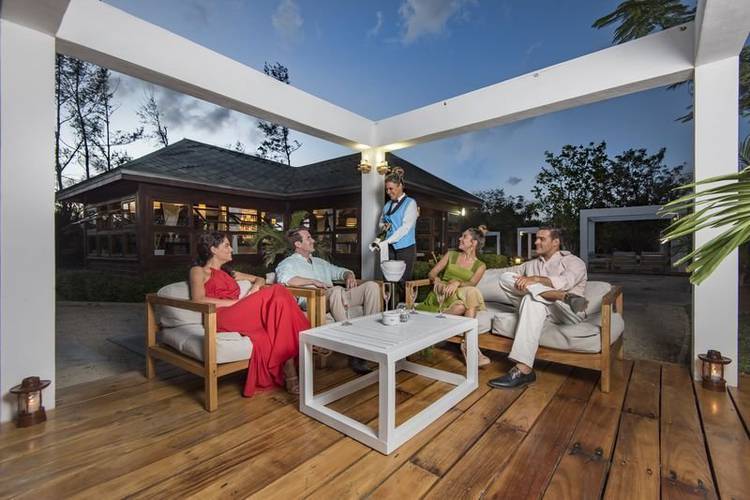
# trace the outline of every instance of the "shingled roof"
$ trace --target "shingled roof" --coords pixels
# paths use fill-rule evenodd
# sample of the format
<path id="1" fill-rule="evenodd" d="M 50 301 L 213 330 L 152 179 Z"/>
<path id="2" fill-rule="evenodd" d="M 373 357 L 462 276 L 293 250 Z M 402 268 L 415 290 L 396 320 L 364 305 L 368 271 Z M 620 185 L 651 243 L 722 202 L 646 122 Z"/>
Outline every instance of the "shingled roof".
<path id="1" fill-rule="evenodd" d="M 286 198 L 336 193 L 358 192 L 361 188 L 360 174 L 356 168 L 360 160 L 358 153 L 323 161 L 300 167 L 293 167 L 266 159 L 187 139 L 178 142 L 129 162 L 106 173 L 57 192 L 58 199 L 69 199 L 108 183 L 124 179 L 152 182 L 167 180 L 199 185 L 201 189 L 224 188 L 254 196 L 278 198 Z M 477 197 L 435 176 L 415 165 L 389 152 L 386 157 L 389 164 L 401 166 L 405 169 L 408 188 L 473 204 L 482 203 Z"/>

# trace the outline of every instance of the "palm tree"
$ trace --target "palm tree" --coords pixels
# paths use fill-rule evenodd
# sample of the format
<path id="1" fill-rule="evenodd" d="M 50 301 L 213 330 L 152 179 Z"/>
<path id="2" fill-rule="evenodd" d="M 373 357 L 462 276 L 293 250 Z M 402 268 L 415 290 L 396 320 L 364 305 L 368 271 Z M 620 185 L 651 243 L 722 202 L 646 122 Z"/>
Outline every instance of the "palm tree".
<path id="1" fill-rule="evenodd" d="M 690 282 L 697 285 L 704 281 L 727 256 L 736 248 L 750 240 L 750 166 L 746 167 L 738 173 L 710 178 L 683 186 L 677 189 L 693 191 L 665 205 L 660 212 L 664 214 L 675 215 L 682 213 L 688 213 L 676 219 L 666 230 L 663 239 L 664 243 L 686 236 L 692 235 L 699 230 L 709 228 L 719 228 L 724 229 L 720 234 L 680 259 L 674 265 L 679 265 L 690 262 L 687 269 L 691 273 Z M 742 143 L 740 157 L 744 165 L 750 165 L 750 137 Z M 697 192 L 697 187 L 707 187 Z"/>
<path id="2" fill-rule="evenodd" d="M 614 23 L 620 22 L 614 33 L 613 42 L 617 44 L 643 37 L 657 30 L 664 30 L 693 20 L 695 16 L 695 8 L 690 8 L 682 4 L 681 0 L 625 0 L 612 12 L 598 19 L 591 26 L 600 29 Z"/>
<path id="3" fill-rule="evenodd" d="M 692 21 L 695 17 L 696 10 L 685 5 L 679 0 L 625 0 L 612 12 L 594 21 L 592 27 L 600 29 L 613 24 L 619 23 L 614 32 L 613 43 L 618 44 L 630 41 L 647 35 L 653 32 L 666 29 Z M 745 117 L 750 116 L 750 45 L 743 48 L 739 56 L 739 111 L 741 116 Z M 676 119 L 687 123 L 693 119 L 692 106 L 689 106 L 686 114 Z M 682 82 L 669 86 L 670 91 L 688 82 Z"/>

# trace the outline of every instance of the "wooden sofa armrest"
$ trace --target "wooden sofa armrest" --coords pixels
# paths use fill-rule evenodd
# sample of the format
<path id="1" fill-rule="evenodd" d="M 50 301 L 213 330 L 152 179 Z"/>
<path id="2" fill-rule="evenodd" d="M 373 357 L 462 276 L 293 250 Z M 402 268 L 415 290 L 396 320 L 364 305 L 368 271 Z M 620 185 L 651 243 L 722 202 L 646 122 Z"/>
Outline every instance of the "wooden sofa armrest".
<path id="1" fill-rule="evenodd" d="M 311 288 L 303 287 L 285 286 L 294 296 L 304 298 L 307 303 L 307 315 L 309 323 L 313 328 L 321 325 L 325 323 L 326 306 L 325 293 L 324 289 L 309 287 Z"/>
<path id="2" fill-rule="evenodd" d="M 622 314 L 623 310 L 623 291 L 621 286 L 612 286 L 609 292 L 603 297 L 602 302 L 602 309 L 606 306 L 610 306 L 614 305 L 614 312 Z"/>
<path id="3" fill-rule="evenodd" d="M 160 305 L 169 306 L 181 309 L 189 310 L 201 313 L 215 313 L 216 308 L 216 304 L 199 302 L 186 299 L 181 299 L 169 297 L 161 297 L 154 293 L 146 294 L 146 303 L 153 305 Z"/>
<path id="4" fill-rule="evenodd" d="M 614 306 L 614 312 L 622 314 L 623 304 L 623 291 L 621 286 L 612 286 L 610 291 L 604 296 L 602 300 L 600 330 L 601 328 L 601 342 L 602 366 L 609 366 L 610 358 L 611 334 L 611 320 Z M 604 392 L 610 391 L 608 382 L 602 386 Z"/>
<path id="5" fill-rule="evenodd" d="M 429 278 L 423 279 L 406 281 L 405 286 L 406 300 L 406 304 L 408 308 L 412 307 L 415 300 L 417 296 L 418 287 L 425 286 L 433 284 Z"/>

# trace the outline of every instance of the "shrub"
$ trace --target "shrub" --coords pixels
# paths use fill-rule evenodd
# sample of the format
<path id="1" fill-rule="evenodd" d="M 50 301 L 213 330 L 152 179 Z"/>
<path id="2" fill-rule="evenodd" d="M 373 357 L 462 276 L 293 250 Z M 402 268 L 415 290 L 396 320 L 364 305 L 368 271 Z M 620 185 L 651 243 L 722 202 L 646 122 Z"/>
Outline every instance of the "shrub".
<path id="1" fill-rule="evenodd" d="M 509 258 L 503 255 L 487 254 L 479 254 L 478 256 L 486 265 L 488 269 L 497 268 L 503 268 L 509 266 Z"/>

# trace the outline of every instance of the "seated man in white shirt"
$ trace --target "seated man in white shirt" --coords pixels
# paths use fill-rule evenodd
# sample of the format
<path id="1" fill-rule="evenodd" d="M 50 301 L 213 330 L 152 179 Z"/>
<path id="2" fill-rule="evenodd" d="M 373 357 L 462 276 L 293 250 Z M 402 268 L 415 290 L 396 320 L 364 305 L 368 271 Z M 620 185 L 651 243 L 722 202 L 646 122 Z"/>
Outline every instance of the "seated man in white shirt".
<path id="1" fill-rule="evenodd" d="M 583 296 L 587 278 L 586 265 L 581 259 L 569 252 L 561 250 L 561 237 L 560 230 L 555 228 L 540 228 L 537 233 L 535 243 L 537 258 L 511 268 L 500 277 L 500 285 L 518 310 L 518 319 L 512 349 L 508 357 L 516 363 L 507 374 L 489 381 L 490 386 L 498 388 L 514 388 L 534 382 L 536 378 L 533 369 L 533 364 L 545 320 L 550 316 L 555 323 L 575 324 L 581 321 L 580 315 L 586 310 L 587 302 Z"/>
<path id="2" fill-rule="evenodd" d="M 322 259 L 312 256 L 316 242 L 305 227 L 291 229 L 286 236 L 295 253 L 282 261 L 276 268 L 277 282 L 290 286 L 305 287 L 310 286 L 325 289 L 327 309 L 336 321 L 345 321 L 347 308 L 355 306 L 363 306 L 365 316 L 374 314 L 382 311 L 382 299 L 380 286 L 374 282 L 364 282 L 357 286 L 354 273 L 350 270 L 332 264 Z M 350 366 L 356 373 L 363 374 L 371 371 L 367 366 L 365 361 L 357 358 L 350 358 Z M 346 288 L 334 286 L 332 281 L 345 280 Z"/>

